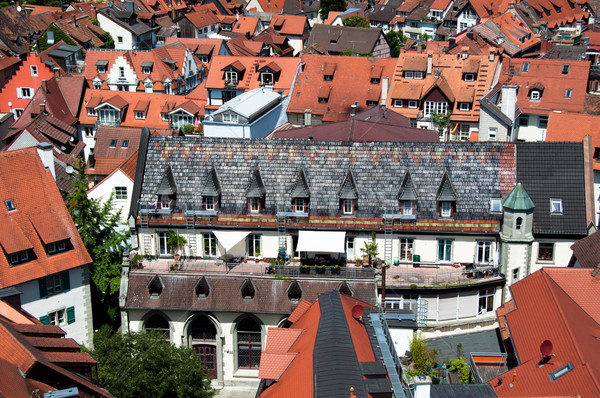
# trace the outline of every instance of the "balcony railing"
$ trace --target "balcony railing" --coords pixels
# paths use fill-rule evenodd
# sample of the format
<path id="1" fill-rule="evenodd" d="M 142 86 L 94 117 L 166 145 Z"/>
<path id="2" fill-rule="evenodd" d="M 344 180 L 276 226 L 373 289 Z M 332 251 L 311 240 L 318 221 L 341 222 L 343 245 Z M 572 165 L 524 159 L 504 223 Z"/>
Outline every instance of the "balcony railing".
<path id="1" fill-rule="evenodd" d="M 470 269 L 465 269 L 453 271 L 446 271 L 438 272 L 438 269 L 431 269 L 430 272 L 412 272 L 396 271 L 393 267 L 388 270 L 386 277 L 386 285 L 391 286 L 408 286 L 415 285 L 419 287 L 451 287 L 482 282 L 484 279 L 497 278 L 503 278 L 496 268 L 485 271 Z"/>
<path id="2" fill-rule="evenodd" d="M 375 275 L 375 269 L 371 268 L 345 267 L 340 267 L 336 268 L 332 267 L 308 266 L 278 266 L 274 268 L 273 272 L 275 276 L 288 277 L 308 277 L 350 279 L 374 279 Z"/>

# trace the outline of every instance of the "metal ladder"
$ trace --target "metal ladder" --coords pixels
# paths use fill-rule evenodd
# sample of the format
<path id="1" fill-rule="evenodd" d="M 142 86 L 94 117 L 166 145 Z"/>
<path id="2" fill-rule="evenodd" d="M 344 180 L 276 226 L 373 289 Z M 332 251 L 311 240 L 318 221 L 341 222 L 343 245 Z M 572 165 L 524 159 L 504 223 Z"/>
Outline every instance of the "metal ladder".
<path id="1" fill-rule="evenodd" d="M 287 237 L 286 232 L 287 216 L 283 215 L 278 215 L 277 217 L 278 229 L 278 241 L 279 243 L 278 256 L 282 249 L 285 250 L 285 251 L 287 257 Z"/>
<path id="2" fill-rule="evenodd" d="M 428 301 L 423 299 L 418 299 L 417 303 L 417 325 L 420 327 L 425 327 L 426 325 L 426 321 L 428 314 Z"/>
<path id="3" fill-rule="evenodd" d="M 144 212 L 141 204 L 137 207 L 141 210 L 139 211 L 140 215 L 140 223 L 141 233 L 143 237 L 143 252 L 145 256 L 150 256 L 151 252 L 152 240 L 149 228 L 150 214 L 148 211 Z"/>
<path id="4" fill-rule="evenodd" d="M 393 223 L 394 221 L 392 217 L 387 217 L 385 214 L 383 219 L 384 223 L 384 236 L 385 240 L 384 245 L 384 261 L 386 265 L 391 265 L 392 261 L 392 255 L 393 233 Z"/>
<path id="5" fill-rule="evenodd" d="M 187 211 L 189 210 L 186 203 L 185 213 L 186 233 L 188 237 L 188 246 L 191 259 L 196 256 L 196 245 L 195 222 L 195 216 L 193 211 Z"/>

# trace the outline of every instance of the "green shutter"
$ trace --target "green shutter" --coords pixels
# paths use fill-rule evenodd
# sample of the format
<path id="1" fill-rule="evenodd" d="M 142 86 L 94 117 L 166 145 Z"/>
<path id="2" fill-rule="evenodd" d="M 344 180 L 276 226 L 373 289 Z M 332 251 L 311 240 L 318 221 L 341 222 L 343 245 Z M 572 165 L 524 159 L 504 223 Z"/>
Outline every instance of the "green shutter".
<path id="1" fill-rule="evenodd" d="M 70 284 L 69 271 L 68 271 L 61 273 L 63 293 L 64 292 L 68 292 L 70 289 Z"/>
<path id="2" fill-rule="evenodd" d="M 45 277 L 38 279 L 39 283 L 39 286 L 40 298 L 44 298 L 47 297 L 47 290 L 46 279 Z"/>
<path id="3" fill-rule="evenodd" d="M 49 317 L 46 315 L 39 317 L 40 322 L 41 322 L 46 325 L 49 325 Z"/>
<path id="4" fill-rule="evenodd" d="M 74 307 L 69 307 L 66 309 L 67 319 L 67 323 L 70 324 L 74 323 L 75 321 L 75 311 Z"/>

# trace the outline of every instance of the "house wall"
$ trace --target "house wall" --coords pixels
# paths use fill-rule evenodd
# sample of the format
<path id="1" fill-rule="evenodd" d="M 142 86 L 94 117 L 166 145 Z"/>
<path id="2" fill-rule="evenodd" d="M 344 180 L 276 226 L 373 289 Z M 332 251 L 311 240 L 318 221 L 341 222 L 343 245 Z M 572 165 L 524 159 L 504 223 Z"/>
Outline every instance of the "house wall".
<path id="1" fill-rule="evenodd" d="M 488 132 L 490 127 L 495 127 L 497 130 L 496 138 L 495 141 L 499 141 L 503 142 L 512 141 L 512 136 L 510 140 L 508 138 L 508 129 L 506 125 L 493 115 L 488 112 L 484 107 L 480 107 L 479 132 L 479 141 L 490 141 Z"/>
<path id="2" fill-rule="evenodd" d="M 530 269 L 531 245 L 530 243 L 522 242 L 514 242 L 506 243 L 506 242 L 502 244 L 501 253 L 501 260 L 502 268 L 501 272 L 504 273 L 506 280 L 506 285 L 509 286 L 527 276 Z M 512 299 L 510 289 L 505 289 L 503 300 L 506 302 Z M 515 270 L 518 274 L 515 275 Z"/>
<path id="3" fill-rule="evenodd" d="M 410 329 L 390 328 L 390 336 L 392 339 L 396 352 L 400 356 L 404 356 L 405 352 L 410 350 L 410 342 L 414 336 L 414 330 Z"/>
<path id="4" fill-rule="evenodd" d="M 544 267 L 550 266 L 555 267 L 567 267 L 573 253 L 570 247 L 577 241 L 575 240 L 551 239 L 544 239 L 538 238 L 532 243 L 531 258 L 531 269 L 530 274 Z M 554 258 L 550 261 L 538 260 L 538 255 L 539 245 L 541 242 L 546 243 L 554 243 Z"/>
<path id="5" fill-rule="evenodd" d="M 251 138 L 263 138 L 278 126 L 278 122 L 282 111 L 282 104 L 278 103 L 275 107 L 250 124 L 243 123 L 244 119 L 240 116 L 240 124 L 231 123 L 215 122 L 205 119 L 204 123 L 204 136 L 209 137 Z M 221 114 L 214 117 L 222 119 Z"/>
<path id="6" fill-rule="evenodd" d="M 123 56 L 118 56 L 115 60 L 107 74 L 106 80 L 110 90 L 114 90 L 118 91 L 120 86 L 124 85 L 128 85 L 128 91 L 135 92 L 139 80 L 132 66 L 127 62 Z M 120 77 L 120 68 L 124 68 L 124 77 Z"/>
<path id="7" fill-rule="evenodd" d="M 87 162 L 90 152 L 95 146 L 95 137 L 96 129 L 95 125 L 80 125 L 76 128 L 78 128 L 78 135 L 79 139 L 85 143 L 84 152 L 84 160 Z M 86 129 L 88 129 L 92 132 L 90 136 L 86 132 Z"/>
<path id="8" fill-rule="evenodd" d="M 390 47 L 383 33 L 381 32 L 380 32 L 375 45 L 372 52 L 373 53 L 373 57 L 377 59 L 382 58 L 389 58 L 391 53 L 390 51 Z"/>
<path id="9" fill-rule="evenodd" d="M 216 347 L 217 357 L 217 379 L 213 382 L 220 386 L 239 386 L 258 387 L 258 369 L 238 369 L 237 360 L 236 325 L 247 314 L 239 312 L 225 312 L 213 311 L 209 313 L 180 311 L 162 311 L 158 313 L 168 320 L 170 328 L 170 341 L 177 346 L 192 346 L 189 337 L 189 327 L 197 315 L 205 315 L 213 322 L 217 331 Z M 261 323 L 262 343 L 263 351 L 266 343 L 267 327 L 277 327 L 288 314 L 252 314 L 253 318 Z M 144 310 L 128 310 L 129 324 L 129 330 L 135 332 L 143 331 L 146 319 L 155 312 Z"/>
<path id="10" fill-rule="evenodd" d="M 468 6 L 464 11 L 459 14 L 457 18 L 457 33 L 459 33 L 466 29 L 466 28 L 471 27 L 477 24 L 477 16 L 474 11 Z"/>
<path id="11" fill-rule="evenodd" d="M 94 186 L 93 190 L 87 193 L 89 198 L 98 199 L 103 206 L 108 200 L 111 194 L 113 194 L 113 214 L 115 214 L 119 211 L 121 211 L 121 222 L 125 228 L 127 225 L 127 217 L 129 213 L 130 204 L 133 185 L 133 181 L 120 170 L 117 171 Z M 127 199 L 118 199 L 114 198 L 114 193 L 115 187 L 127 187 Z"/>
<path id="12" fill-rule="evenodd" d="M 133 37 L 132 33 L 101 13 L 97 13 L 97 17 L 99 25 L 105 31 L 110 33 L 114 41 L 115 49 L 118 50 L 131 50 L 134 48 Z M 119 42 L 119 37 L 122 37 L 122 42 Z"/>
<path id="13" fill-rule="evenodd" d="M 540 117 L 545 115 L 537 115 L 529 114 L 528 126 L 521 126 L 517 127 L 515 132 L 516 136 L 519 141 L 545 141 L 546 132 L 546 128 L 539 128 L 538 125 Z"/>
<path id="14" fill-rule="evenodd" d="M 301 51 L 304 49 L 304 45 L 305 43 L 306 37 L 300 36 L 290 35 L 286 35 L 287 39 L 288 37 L 288 42 L 291 47 L 295 49 L 293 55 L 295 56 Z"/>
<path id="15" fill-rule="evenodd" d="M 37 279 L 16 286 L 18 290 L 22 292 L 21 298 L 22 308 L 30 313 L 38 319 L 48 313 L 74 306 L 75 310 L 75 322 L 67 325 L 65 316 L 65 324 L 58 325 L 66 332 L 68 338 L 72 338 L 80 344 L 92 349 L 92 341 L 93 331 L 91 297 L 89 272 L 87 266 L 83 266 L 69 270 L 70 290 L 65 292 L 43 298 L 40 297 L 39 281 Z"/>

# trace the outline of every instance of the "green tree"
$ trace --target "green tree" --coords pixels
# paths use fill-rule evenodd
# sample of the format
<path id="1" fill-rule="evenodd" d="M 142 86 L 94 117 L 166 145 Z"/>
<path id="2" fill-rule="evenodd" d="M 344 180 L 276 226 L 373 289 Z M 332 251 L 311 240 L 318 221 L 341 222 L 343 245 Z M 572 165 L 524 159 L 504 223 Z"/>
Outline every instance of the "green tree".
<path id="1" fill-rule="evenodd" d="M 407 373 L 410 377 L 423 374 L 427 375 L 434 366 L 437 355 L 437 350 L 429 350 L 427 347 L 427 342 L 424 341 L 421 334 L 415 334 L 409 345 L 412 358 L 412 364 L 411 368 L 407 370 Z"/>
<path id="2" fill-rule="evenodd" d="M 364 254 L 368 256 L 369 265 L 371 266 L 372 265 L 372 261 L 378 254 L 378 246 L 376 242 L 376 234 L 373 230 L 372 234 L 372 238 L 370 243 L 366 241 L 364 243 L 364 247 L 360 249 Z"/>
<path id="3" fill-rule="evenodd" d="M 326 20 L 330 11 L 345 11 L 347 7 L 346 0 L 321 0 L 321 7 L 319 11 L 321 17 L 323 21 Z"/>
<path id="4" fill-rule="evenodd" d="M 400 49 L 404 46 L 407 38 L 403 35 L 402 31 L 397 31 L 391 30 L 386 34 L 386 38 L 390 46 L 391 53 L 391 57 L 398 57 L 400 53 Z"/>
<path id="5" fill-rule="evenodd" d="M 97 199 L 89 198 L 87 194 L 88 182 L 85 172 L 85 165 L 80 161 L 76 177 L 72 182 L 75 191 L 67 196 L 70 214 L 78 230 L 84 244 L 93 261 L 90 267 L 93 312 L 95 329 L 103 324 L 108 323 L 115 327 L 119 325 L 119 311 L 118 300 L 121 272 L 122 250 L 130 233 L 119 229 L 121 212 L 114 211 L 113 196 L 103 204 Z"/>
<path id="6" fill-rule="evenodd" d="M 464 357 L 460 356 L 459 359 L 455 359 L 451 360 L 451 369 L 455 370 L 459 373 L 460 377 L 460 383 L 463 384 L 469 384 L 470 379 L 469 368 L 466 362 Z"/>
<path id="7" fill-rule="evenodd" d="M 195 129 L 193 125 L 191 124 L 186 124 L 182 127 L 182 131 L 185 135 L 189 135 L 194 134 Z"/>
<path id="8" fill-rule="evenodd" d="M 358 16 L 359 15 L 355 15 L 350 17 L 343 20 L 343 26 L 362 27 L 369 27 L 369 24 L 366 18 Z"/>
<path id="9" fill-rule="evenodd" d="M 97 370 L 99 384 L 110 392 L 116 397 L 186 397 L 209 398 L 214 396 L 215 392 L 210 385 L 210 380 L 198 356 L 194 355 L 192 349 L 185 347 L 176 347 L 165 341 L 164 335 L 155 332 L 149 333 L 128 333 L 124 335 L 112 332 L 109 328 L 103 327 L 94 337 L 94 349 L 90 354 L 99 362 Z"/>

